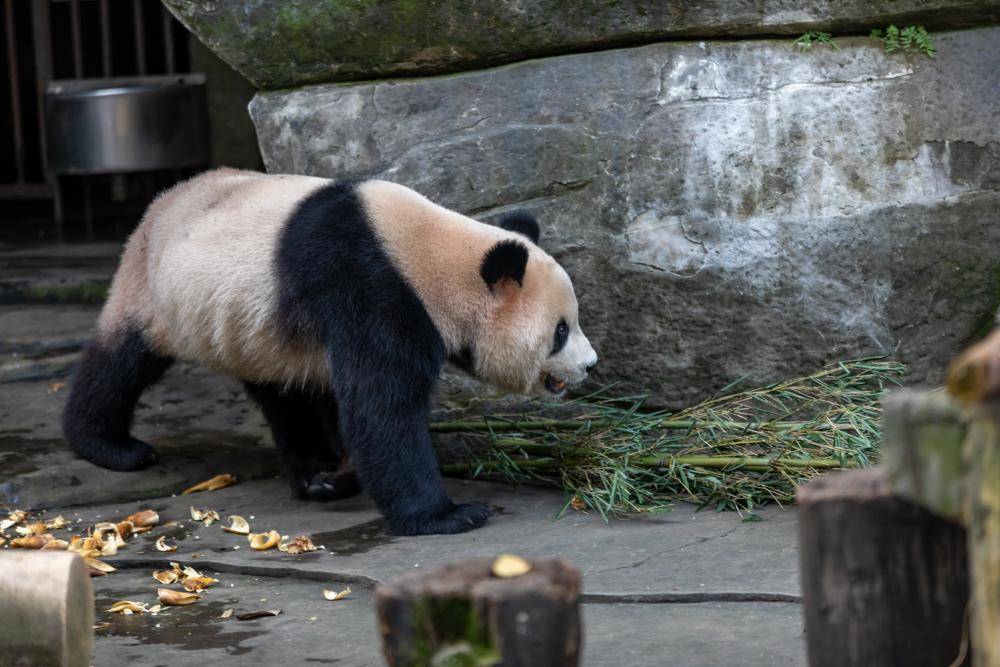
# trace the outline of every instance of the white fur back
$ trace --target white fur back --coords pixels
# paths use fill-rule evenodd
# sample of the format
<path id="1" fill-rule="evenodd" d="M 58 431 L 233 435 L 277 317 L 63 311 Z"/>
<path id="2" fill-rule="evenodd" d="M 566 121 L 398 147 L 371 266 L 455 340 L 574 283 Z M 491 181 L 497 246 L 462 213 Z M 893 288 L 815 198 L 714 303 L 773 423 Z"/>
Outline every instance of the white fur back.
<path id="1" fill-rule="evenodd" d="M 324 179 L 296 176 L 271 176 L 228 169 L 205 173 L 165 193 L 150 208 L 136 233 L 148 250 L 145 264 L 149 303 L 146 326 L 150 343 L 164 354 L 201 363 L 220 372 L 251 381 L 322 385 L 328 382 L 323 351 L 292 346 L 279 329 L 275 316 L 277 300 L 274 260 L 280 234 L 291 212 L 308 195 L 330 182 Z"/>

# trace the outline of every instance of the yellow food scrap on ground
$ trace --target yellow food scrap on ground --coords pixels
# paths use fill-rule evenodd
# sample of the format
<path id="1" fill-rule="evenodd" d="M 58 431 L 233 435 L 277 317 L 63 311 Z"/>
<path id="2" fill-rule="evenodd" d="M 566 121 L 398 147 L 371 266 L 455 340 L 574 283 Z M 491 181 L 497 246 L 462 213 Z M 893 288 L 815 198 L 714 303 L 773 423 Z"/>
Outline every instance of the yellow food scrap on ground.
<path id="1" fill-rule="evenodd" d="M 43 534 L 48 532 L 48 527 L 44 521 L 37 521 L 21 526 L 17 526 L 14 531 L 23 537 Z"/>
<path id="2" fill-rule="evenodd" d="M 50 530 L 55 530 L 63 528 L 68 525 L 69 522 L 60 514 L 52 519 L 47 520 L 45 523 L 46 527 Z"/>
<path id="3" fill-rule="evenodd" d="M 152 575 L 155 580 L 162 584 L 167 585 L 178 582 L 179 576 L 177 572 L 172 570 L 162 570 L 160 571 L 154 571 Z"/>
<path id="4" fill-rule="evenodd" d="M 248 535 L 248 540 L 252 549 L 264 551 L 275 547 L 281 542 L 281 536 L 276 530 L 272 530 L 267 533 L 255 534 Z"/>
<path id="5" fill-rule="evenodd" d="M 209 509 L 199 508 L 191 506 L 190 511 L 191 518 L 196 521 L 203 523 L 205 526 L 209 526 L 216 521 L 220 521 L 220 517 L 217 511 Z"/>
<path id="6" fill-rule="evenodd" d="M 40 547 L 44 550 L 66 550 L 70 544 L 66 541 L 61 539 L 53 539 L 49 541 L 42 547 Z"/>
<path id="7" fill-rule="evenodd" d="M 175 545 L 168 545 L 166 542 L 166 536 L 160 536 L 156 541 L 154 545 L 157 551 L 166 552 L 171 552 L 176 551 L 178 547 Z"/>
<path id="8" fill-rule="evenodd" d="M 238 534 L 247 535 L 250 533 L 250 528 L 248 522 L 244 517 L 237 515 L 230 515 L 228 518 L 229 522 L 229 526 L 222 526 L 222 529 L 227 532 Z"/>
<path id="9" fill-rule="evenodd" d="M 236 483 L 236 476 L 229 474 L 221 474 L 195 485 L 183 491 L 182 495 L 203 491 L 213 491 L 227 487 Z"/>
<path id="10" fill-rule="evenodd" d="M 13 538 L 10 542 L 10 548 L 33 549 L 41 549 L 56 539 L 50 534 L 46 533 L 44 534 Z"/>
<path id="11" fill-rule="evenodd" d="M 159 515 L 153 510 L 141 510 L 127 517 L 124 521 L 133 523 L 132 532 L 146 532 L 154 526 L 159 523 Z"/>
<path id="12" fill-rule="evenodd" d="M 195 593 L 183 591 L 179 591 L 163 588 L 159 588 L 157 592 L 158 599 L 164 604 L 174 606 L 179 606 L 191 604 L 201 599 L 201 596 Z"/>
<path id="13" fill-rule="evenodd" d="M 116 571 L 116 568 L 104 562 L 92 557 L 87 557 L 83 559 L 87 566 L 93 569 L 105 574 Z"/>
<path id="14" fill-rule="evenodd" d="M 24 521 L 27 517 L 27 512 L 20 510 L 11 510 L 6 519 L 0 521 L 0 531 L 4 531 Z"/>
<path id="15" fill-rule="evenodd" d="M 331 601 L 335 601 L 343 599 L 347 597 L 351 592 L 350 587 L 347 587 L 339 592 L 327 589 L 323 589 L 323 595 L 325 599 Z"/>
<path id="16" fill-rule="evenodd" d="M 309 536 L 302 535 L 290 540 L 279 543 L 278 548 L 280 551 L 295 555 L 296 554 L 311 552 L 317 550 L 317 547 L 314 545 Z"/>
<path id="17" fill-rule="evenodd" d="M 198 577 L 185 577 L 182 581 L 183 587 L 188 591 L 193 592 L 197 592 L 209 587 L 218 582 L 219 580 L 211 577 L 200 576 Z"/>
<path id="18" fill-rule="evenodd" d="M 136 613 L 144 613 L 148 611 L 147 605 L 143 603 L 140 603 L 127 600 L 123 600 L 114 603 L 114 604 L 106 610 L 114 613 L 120 613 L 126 615 L 130 615 Z"/>

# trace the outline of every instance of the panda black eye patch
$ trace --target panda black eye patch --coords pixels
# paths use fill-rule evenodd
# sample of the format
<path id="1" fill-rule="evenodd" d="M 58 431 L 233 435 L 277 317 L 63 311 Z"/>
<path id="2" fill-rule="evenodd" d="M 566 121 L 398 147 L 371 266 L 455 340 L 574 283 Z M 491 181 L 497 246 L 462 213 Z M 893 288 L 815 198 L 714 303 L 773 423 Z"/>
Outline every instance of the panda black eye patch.
<path id="1" fill-rule="evenodd" d="M 554 355 L 561 351 L 567 342 L 569 334 L 569 328 L 564 318 L 559 321 L 556 327 L 554 335 L 553 347 L 550 356 Z"/>

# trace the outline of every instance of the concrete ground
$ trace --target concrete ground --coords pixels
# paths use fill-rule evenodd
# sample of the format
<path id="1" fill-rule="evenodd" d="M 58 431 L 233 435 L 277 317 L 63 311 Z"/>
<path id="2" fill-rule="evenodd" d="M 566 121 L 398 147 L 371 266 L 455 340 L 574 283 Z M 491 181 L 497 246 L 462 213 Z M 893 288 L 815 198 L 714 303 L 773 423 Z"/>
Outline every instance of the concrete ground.
<path id="1" fill-rule="evenodd" d="M 448 488 L 457 500 L 485 499 L 498 509 L 485 528 L 463 535 L 403 538 L 386 535 L 373 505 L 364 497 L 324 504 L 291 500 L 261 416 L 245 397 L 238 383 L 181 363 L 143 397 L 134 431 L 157 447 L 162 457 L 156 466 L 140 473 L 112 473 L 73 458 L 59 441 L 58 416 L 66 394 L 65 378 L 98 312 L 94 306 L 9 304 L 0 306 L 0 505 L 30 508 L 71 518 L 73 530 L 146 507 L 159 511 L 162 524 L 106 560 L 120 569 L 94 581 L 97 597 L 97 640 L 93 665 L 237 665 L 261 663 L 383 665 L 372 600 L 373 587 L 402 573 L 462 558 L 510 552 L 528 556 L 563 556 L 583 571 L 584 665 L 799 665 L 805 661 L 797 566 L 795 509 L 765 508 L 760 522 L 743 523 L 738 515 L 696 511 L 683 503 L 660 517 L 603 522 L 598 516 L 578 512 L 555 520 L 564 497 L 552 490 L 448 479 Z M 122 616 L 105 611 L 112 601 L 124 599 L 155 603 L 157 583 L 150 575 L 171 561 L 189 564 L 220 579 L 198 603 L 153 615 Z M 191 504 L 247 517 L 255 532 L 274 529 L 286 535 L 308 535 L 325 549 L 298 556 L 249 550 L 245 538 L 191 521 Z M 238 485 L 210 493 L 174 495 L 191 484 L 223 472 L 238 475 Z M 279 608 L 281 615 L 245 621 L 220 616 L 229 607 L 238 613 Z M 344 601 L 326 602 L 322 589 L 353 589 Z M 152 547 L 162 534 L 179 548 L 163 554 Z"/>

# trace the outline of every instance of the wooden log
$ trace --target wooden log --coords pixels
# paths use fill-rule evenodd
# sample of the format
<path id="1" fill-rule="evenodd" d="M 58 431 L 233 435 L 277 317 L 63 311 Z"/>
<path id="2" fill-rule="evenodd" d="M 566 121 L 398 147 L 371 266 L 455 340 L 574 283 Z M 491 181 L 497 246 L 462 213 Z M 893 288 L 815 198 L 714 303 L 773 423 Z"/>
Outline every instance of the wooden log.
<path id="1" fill-rule="evenodd" d="M 810 667 L 868 667 L 872 665 L 941 666 L 968 664 L 966 617 L 969 591 L 965 529 L 913 503 L 891 494 L 885 472 L 877 468 L 840 473 L 818 479 L 801 488 L 798 492 L 802 589 Z"/>
<path id="2" fill-rule="evenodd" d="M 968 459 L 975 463 L 969 466 L 969 474 L 966 482 L 968 506 L 966 513 L 968 519 L 970 568 L 972 577 L 972 642 L 973 664 L 979 667 L 1000 667 L 1000 403 L 981 406 L 975 410 L 965 447 Z"/>
<path id="3" fill-rule="evenodd" d="M 393 667 L 419 667 L 444 664 L 502 665 L 506 667 L 571 667 L 578 664 L 581 633 L 578 599 L 580 584 L 580 572 L 562 559 L 535 560 L 529 573 L 511 578 L 498 578 L 491 573 L 492 559 L 474 559 L 418 573 L 408 574 L 377 588 L 375 598 L 385 657 Z"/>
<path id="4" fill-rule="evenodd" d="M 0 667 L 51 667 L 85 667 L 91 663 L 93 645 L 94 595 L 87 568 L 82 559 L 74 554 L 55 551 L 27 551 L 5 550 L 0 553 Z"/>
<path id="5" fill-rule="evenodd" d="M 892 492 L 937 513 L 943 517 L 964 523 L 966 506 L 964 477 L 969 464 L 963 451 L 968 429 L 968 419 L 961 406 L 945 393 L 910 390 L 900 390 L 886 396 L 883 402 L 882 432 L 883 436 L 881 463 L 888 477 Z"/>

